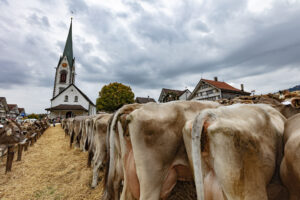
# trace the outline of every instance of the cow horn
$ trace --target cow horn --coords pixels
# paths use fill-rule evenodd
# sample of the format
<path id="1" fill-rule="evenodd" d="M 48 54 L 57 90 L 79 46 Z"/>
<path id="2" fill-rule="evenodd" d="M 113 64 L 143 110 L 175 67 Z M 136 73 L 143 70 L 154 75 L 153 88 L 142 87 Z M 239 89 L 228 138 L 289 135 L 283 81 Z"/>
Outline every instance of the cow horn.
<path id="1" fill-rule="evenodd" d="M 202 115 L 200 113 L 195 119 L 193 124 L 192 135 L 192 157 L 194 173 L 195 182 L 197 195 L 197 200 L 204 200 L 204 187 L 203 180 L 202 167 L 201 148 L 201 139 L 202 129 L 204 122 Z"/>
<path id="2" fill-rule="evenodd" d="M 300 108 L 300 97 L 295 97 L 291 99 L 291 105 L 296 108 Z"/>

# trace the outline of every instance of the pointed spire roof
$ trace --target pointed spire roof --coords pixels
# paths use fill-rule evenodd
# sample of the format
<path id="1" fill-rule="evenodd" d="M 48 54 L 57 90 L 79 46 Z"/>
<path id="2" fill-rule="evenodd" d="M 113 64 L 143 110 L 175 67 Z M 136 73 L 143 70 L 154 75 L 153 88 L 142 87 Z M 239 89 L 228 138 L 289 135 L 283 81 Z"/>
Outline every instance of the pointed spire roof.
<path id="1" fill-rule="evenodd" d="M 68 35 L 65 46 L 63 54 L 63 58 L 65 56 L 67 56 L 67 61 L 68 59 L 69 66 L 73 66 L 73 52 L 72 37 L 72 19 L 71 17 L 71 21 Z"/>

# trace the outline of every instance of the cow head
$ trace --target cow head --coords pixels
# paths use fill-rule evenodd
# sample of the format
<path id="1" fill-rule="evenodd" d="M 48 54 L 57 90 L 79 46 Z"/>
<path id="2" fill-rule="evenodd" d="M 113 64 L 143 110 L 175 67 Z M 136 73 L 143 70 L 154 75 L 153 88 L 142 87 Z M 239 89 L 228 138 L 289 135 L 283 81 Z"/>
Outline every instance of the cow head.
<path id="1" fill-rule="evenodd" d="M 1 128 L 0 129 L 0 144 L 13 144 L 21 142 L 25 139 L 18 126 L 17 126 L 12 123 L 7 123 L 9 124 L 5 125 Z"/>
<path id="2" fill-rule="evenodd" d="M 291 99 L 291 105 L 295 108 L 296 108 L 300 109 L 300 97 L 295 97 Z"/>

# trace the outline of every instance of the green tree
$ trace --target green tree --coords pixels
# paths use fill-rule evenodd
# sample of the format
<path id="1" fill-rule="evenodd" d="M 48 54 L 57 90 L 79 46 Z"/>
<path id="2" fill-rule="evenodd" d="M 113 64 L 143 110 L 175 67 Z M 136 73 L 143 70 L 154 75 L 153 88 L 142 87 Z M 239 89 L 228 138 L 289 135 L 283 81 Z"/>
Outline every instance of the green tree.
<path id="1" fill-rule="evenodd" d="M 32 119 L 39 119 L 39 115 L 32 113 L 33 114 L 29 114 L 27 117 L 27 118 Z"/>
<path id="2" fill-rule="evenodd" d="M 97 111 L 101 111 L 112 112 L 118 109 L 124 105 L 129 104 L 134 102 L 134 94 L 129 86 L 124 85 L 120 83 L 114 82 L 104 86 L 99 93 L 99 99 L 98 97 L 96 102 L 97 110 Z"/>

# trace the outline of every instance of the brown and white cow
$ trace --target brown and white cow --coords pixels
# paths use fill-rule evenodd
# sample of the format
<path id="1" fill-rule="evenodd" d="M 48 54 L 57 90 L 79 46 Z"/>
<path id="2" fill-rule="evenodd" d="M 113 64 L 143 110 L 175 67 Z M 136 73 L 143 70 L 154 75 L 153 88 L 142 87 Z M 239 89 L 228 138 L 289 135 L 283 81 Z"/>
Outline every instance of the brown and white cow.
<path id="1" fill-rule="evenodd" d="M 281 165 L 280 172 L 281 178 L 284 184 L 288 189 L 290 193 L 290 200 L 296 200 L 300 199 L 300 143 L 300 114 L 298 114 L 288 119 L 288 120 L 285 125 L 284 138 L 285 147 L 284 148 L 284 156 Z"/>
<path id="2" fill-rule="evenodd" d="M 70 136 L 70 147 L 71 147 L 74 140 L 75 140 L 75 147 L 80 147 L 80 141 L 82 129 L 82 126 L 85 119 L 89 117 L 86 116 L 78 116 L 74 118 L 73 123 L 73 130 L 71 135 Z"/>
<path id="3" fill-rule="evenodd" d="M 94 126 L 94 130 L 92 134 L 93 136 L 92 142 L 89 151 L 93 152 L 92 164 L 93 162 L 93 176 L 92 183 L 91 187 L 95 188 L 98 183 L 98 179 L 99 173 L 100 168 L 103 167 L 106 161 L 107 150 L 106 143 L 106 138 L 108 126 L 108 123 L 112 116 L 112 114 L 101 114 L 95 119 Z"/>
<path id="4" fill-rule="evenodd" d="M 115 112 L 109 122 L 108 130 L 106 138 L 107 157 L 106 168 L 105 166 L 104 189 L 103 198 L 101 199 L 108 200 L 119 200 L 119 193 L 122 181 L 124 181 L 124 173 L 125 169 L 123 163 L 125 155 L 127 152 L 125 148 L 123 136 L 124 129 L 127 127 L 126 122 L 126 118 L 128 114 L 139 108 L 143 106 L 143 104 L 128 104 L 130 105 L 125 105 Z"/>
<path id="5" fill-rule="evenodd" d="M 82 134 L 80 142 L 80 146 L 81 148 L 84 152 L 88 150 L 89 149 L 88 147 L 89 145 L 87 141 L 88 141 L 91 136 L 91 135 L 93 132 L 93 119 L 97 117 L 97 115 L 91 115 L 93 116 L 89 116 L 83 120 L 82 125 L 82 129 L 81 134 Z"/>
<path id="6" fill-rule="evenodd" d="M 22 133 L 21 128 L 17 123 L 10 121 L 8 123 L 0 127 L 0 144 L 5 144 L 5 145 L 9 144 L 13 144 L 21 142 L 23 142 L 25 139 L 24 135 Z"/>
<path id="7" fill-rule="evenodd" d="M 284 128 L 285 117 L 268 105 L 245 105 L 237 104 L 229 106 L 206 110 L 199 114 L 195 119 L 187 123 L 184 130 L 186 149 L 189 157 L 190 163 L 193 163 L 193 168 L 197 192 L 198 200 L 226 199 L 231 200 L 268 200 L 267 187 L 275 173 L 276 167 L 276 163 L 280 162 L 282 151 L 282 139 Z"/>
<path id="8" fill-rule="evenodd" d="M 126 154 L 121 156 L 123 156 L 125 172 L 124 183 L 121 199 L 131 199 L 150 200 L 167 199 L 178 180 L 183 181 L 192 181 L 193 177 L 187 157 L 183 140 L 183 131 L 186 121 L 193 119 L 198 113 L 205 109 L 214 108 L 218 107 L 219 103 L 210 102 L 180 101 L 161 104 L 147 104 L 129 114 L 127 120 L 129 131 L 124 130 L 123 135 L 126 147 Z"/>

